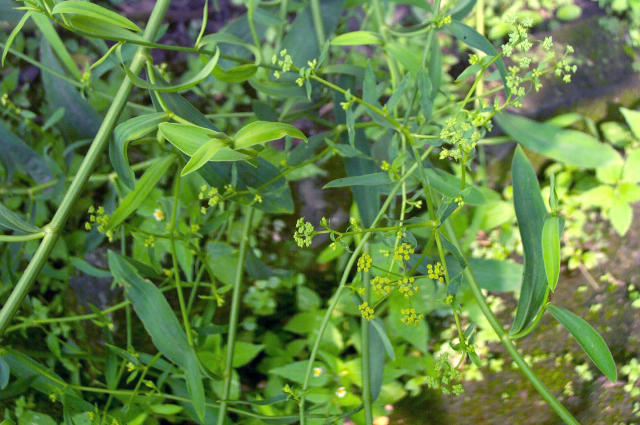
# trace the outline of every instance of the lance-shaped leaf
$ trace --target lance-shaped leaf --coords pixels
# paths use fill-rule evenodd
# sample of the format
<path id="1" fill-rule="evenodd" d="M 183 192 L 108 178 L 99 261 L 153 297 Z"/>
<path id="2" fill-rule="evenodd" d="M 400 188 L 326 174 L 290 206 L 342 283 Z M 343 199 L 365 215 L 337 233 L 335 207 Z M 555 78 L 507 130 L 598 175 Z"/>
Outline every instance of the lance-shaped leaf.
<path id="1" fill-rule="evenodd" d="M 382 41 L 380 37 L 376 34 L 372 32 L 368 31 L 355 31 L 343 34 L 342 34 L 334 38 L 331 42 L 332 45 L 339 46 L 366 45 L 376 44 L 377 45 L 381 45 Z"/>
<path id="2" fill-rule="evenodd" d="M 125 64 L 123 68 L 127 76 L 136 87 L 161 92 L 177 92 L 186 90 L 196 85 L 211 75 L 217 64 L 220 54 L 220 50 L 216 47 L 216 52 L 202 69 L 197 74 L 183 82 L 175 85 L 153 84 L 144 80 L 132 73 Z"/>
<path id="3" fill-rule="evenodd" d="M 0 227 L 3 227 L 12 230 L 29 233 L 35 233 L 40 231 L 40 229 L 25 220 L 19 215 L 9 209 L 0 202 Z"/>
<path id="4" fill-rule="evenodd" d="M 166 123 L 161 123 L 158 127 L 161 135 L 179 150 L 187 155 L 191 156 L 203 145 L 213 138 L 221 138 L 226 136 L 222 133 L 211 129 L 190 124 Z"/>
<path id="5" fill-rule="evenodd" d="M 448 31 L 452 33 L 458 40 L 491 56 L 497 56 L 498 52 L 492 43 L 474 29 L 466 25 L 459 21 L 453 20 L 447 27 Z M 507 73 L 503 59 L 500 56 L 495 62 L 504 84 L 505 90 L 508 96 L 509 92 L 506 79 Z"/>
<path id="6" fill-rule="evenodd" d="M 515 210 L 524 250 L 524 271 L 520 297 L 515 318 L 511 328 L 511 333 L 515 334 L 525 328 L 534 318 L 542 306 L 547 285 L 547 279 L 544 264 L 542 248 L 542 231 L 547 212 L 541 195 L 537 177 L 529 161 L 521 148 L 517 147 L 513 158 L 512 167 L 513 193 Z"/>
<path id="7" fill-rule="evenodd" d="M 133 189 L 135 182 L 135 176 L 129 165 L 127 152 L 127 148 L 130 141 L 138 139 L 145 136 L 156 129 L 160 123 L 168 120 L 169 114 L 165 112 L 159 112 L 139 116 L 128 120 L 118 125 L 114 131 L 114 136 L 109 145 L 109 155 L 111 163 L 116 173 L 123 183 L 128 189 Z"/>
<path id="8" fill-rule="evenodd" d="M 24 14 L 20 20 L 9 35 L 6 41 L 2 56 L 2 65 L 4 68 L 5 59 L 14 40 L 19 33 L 26 22 L 30 17 L 33 12 L 29 11 Z"/>
<path id="9" fill-rule="evenodd" d="M 335 179 L 323 186 L 323 189 L 356 186 L 379 186 L 393 183 L 388 177 L 388 173 L 382 172 L 374 173 Z"/>
<path id="10" fill-rule="evenodd" d="M 544 264 L 548 285 L 551 291 L 555 291 L 555 289 L 559 279 L 560 261 L 560 219 L 556 216 L 548 216 L 544 222 L 542 233 L 542 248 Z"/>
<path id="11" fill-rule="evenodd" d="M 113 11 L 93 3 L 83 1 L 71 0 L 66 0 L 55 5 L 51 12 L 53 14 L 71 14 L 89 17 L 113 25 L 137 32 L 141 32 L 141 29 L 134 23 L 127 18 Z"/>
<path id="12" fill-rule="evenodd" d="M 611 353 L 606 343 L 600 334 L 583 319 L 571 312 L 561 307 L 553 305 L 548 305 L 547 308 L 551 313 L 573 336 L 589 357 L 598 368 L 610 381 L 615 383 L 617 380 L 617 372 L 615 362 Z"/>
<path id="13" fill-rule="evenodd" d="M 82 34 L 107 40 L 122 41 L 126 41 L 134 43 L 145 43 L 145 40 L 138 34 L 122 27 L 118 25 L 114 25 L 106 21 L 87 16 L 77 15 L 73 15 L 67 19 L 69 26 Z"/>
<path id="14" fill-rule="evenodd" d="M 159 159 L 150 166 L 136 183 L 134 189 L 130 192 L 127 195 L 116 209 L 110 219 L 106 230 L 111 230 L 120 224 L 141 205 L 170 166 L 177 158 L 173 155 L 169 155 Z"/>
<path id="15" fill-rule="evenodd" d="M 184 176 L 199 169 L 213 157 L 221 148 L 225 147 L 224 141 L 219 139 L 211 139 L 196 150 L 181 172 L 181 176 Z"/>
<path id="16" fill-rule="evenodd" d="M 299 130 L 295 127 L 289 124 L 277 122 L 259 121 L 254 121 L 241 128 L 233 137 L 235 149 L 242 149 L 276 140 L 286 136 L 289 136 L 307 141 L 307 137 Z"/>
<path id="17" fill-rule="evenodd" d="M 199 363 L 195 351 L 189 344 L 185 333 L 175 316 L 170 306 L 160 290 L 149 281 L 143 279 L 132 265 L 127 262 L 125 258 L 109 250 L 108 256 L 109 266 L 114 278 L 124 285 L 126 295 L 151 338 L 154 344 L 162 354 L 174 363 L 184 369 L 186 384 L 195 409 L 200 419 L 204 420 L 205 404 L 205 397 Z"/>

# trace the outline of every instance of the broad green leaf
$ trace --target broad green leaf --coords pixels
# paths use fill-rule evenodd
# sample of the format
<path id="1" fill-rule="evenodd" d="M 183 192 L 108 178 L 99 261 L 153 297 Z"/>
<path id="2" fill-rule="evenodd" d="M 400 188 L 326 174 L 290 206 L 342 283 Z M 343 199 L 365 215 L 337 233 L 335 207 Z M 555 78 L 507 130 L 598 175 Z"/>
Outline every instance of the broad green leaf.
<path id="1" fill-rule="evenodd" d="M 113 25 L 128 29 L 137 32 L 141 32 L 141 29 L 134 23 L 127 18 L 113 11 L 93 3 L 83 1 L 71 0 L 67 0 L 59 3 L 54 6 L 51 12 L 53 14 L 71 14 L 85 16 Z"/>
<path id="2" fill-rule="evenodd" d="M 155 130 L 159 124 L 165 121 L 169 118 L 169 114 L 165 112 L 157 112 L 138 116 L 130 119 L 118 125 L 114 130 L 113 137 L 109 145 L 109 157 L 114 170 L 125 186 L 132 190 L 135 184 L 135 177 L 133 172 L 129 166 L 127 151 L 129 142 L 143 137 Z"/>
<path id="3" fill-rule="evenodd" d="M 126 65 L 123 64 L 123 68 L 127 76 L 135 86 L 146 89 L 161 92 L 180 92 L 191 88 L 198 84 L 209 76 L 216 66 L 220 55 L 220 50 L 216 48 L 216 52 L 207 63 L 196 75 L 181 83 L 175 85 L 153 84 L 148 82 L 133 74 Z"/>
<path id="4" fill-rule="evenodd" d="M 620 110 L 632 132 L 637 139 L 640 139 L 640 111 L 632 110 L 625 108 L 621 107 Z"/>
<path id="5" fill-rule="evenodd" d="M 459 0 L 453 8 L 450 13 L 452 19 L 459 21 L 463 20 L 473 9 L 476 3 L 476 0 Z"/>
<path id="6" fill-rule="evenodd" d="M 181 176 L 184 176 L 196 171 L 211 159 L 219 150 L 225 146 L 225 142 L 222 140 L 213 138 L 208 141 L 197 149 L 184 167 L 181 172 Z"/>
<path id="7" fill-rule="evenodd" d="M 73 59 L 55 30 L 52 23 L 46 16 L 39 14 L 33 14 L 32 19 L 36 24 L 48 43 L 55 52 L 57 56 L 64 66 L 67 72 L 71 72 L 74 78 L 79 81 L 82 77 L 82 75 Z"/>
<path id="8" fill-rule="evenodd" d="M 150 166 L 136 183 L 134 189 L 130 192 L 127 195 L 116 209 L 110 219 L 107 227 L 107 231 L 113 229 L 120 224 L 142 204 L 158 182 L 176 159 L 174 155 L 168 155 L 157 160 Z"/>
<path id="9" fill-rule="evenodd" d="M 306 98 L 306 94 L 304 89 L 293 82 L 260 81 L 256 78 L 251 78 L 248 83 L 258 92 L 265 95 L 279 99 Z"/>
<path id="10" fill-rule="evenodd" d="M 40 231 L 41 229 L 33 225 L 25 220 L 18 214 L 10 210 L 0 202 L 0 226 L 6 228 L 10 230 L 14 230 L 27 233 L 35 233 Z"/>
<path id="11" fill-rule="evenodd" d="M 115 279 L 123 284 L 126 296 L 130 300 L 137 315 L 140 319 L 156 347 L 163 355 L 183 369 L 185 373 L 185 380 L 196 411 L 201 420 L 204 420 L 205 398 L 200 367 L 195 351 L 189 344 L 185 333 L 175 316 L 172 309 L 160 290 L 151 282 L 143 279 L 132 265 L 127 262 L 125 258 L 110 250 L 108 254 L 109 267 Z"/>
<path id="12" fill-rule="evenodd" d="M 289 136 L 307 141 L 307 137 L 299 130 L 295 127 L 289 124 L 277 122 L 255 121 L 244 126 L 236 132 L 233 138 L 235 149 L 242 149 L 282 138 L 282 137 Z"/>
<path id="13" fill-rule="evenodd" d="M 619 161 L 620 156 L 611 146 L 601 143 L 595 138 L 585 133 L 573 130 L 568 130 L 548 124 L 541 124 L 527 118 L 505 113 L 501 113 L 495 117 L 497 124 L 511 137 L 527 148 L 553 159 L 581 168 L 595 168 Z"/>
<path id="14" fill-rule="evenodd" d="M 573 336 L 596 366 L 610 381 L 615 383 L 617 380 L 617 372 L 615 362 L 611 353 L 606 343 L 600 334 L 583 319 L 571 312 L 561 307 L 550 304 L 546 307 L 550 312 Z"/>
<path id="15" fill-rule="evenodd" d="M 4 67 L 5 60 L 11 46 L 15 38 L 19 33 L 24 25 L 31 16 L 33 12 L 29 11 L 24 14 L 20 20 L 14 28 L 5 42 L 5 44 L 2 56 L 2 66 Z"/>
<path id="16" fill-rule="evenodd" d="M 401 64 L 405 69 L 413 75 L 417 74 L 421 67 L 420 56 L 422 54 L 416 51 L 398 43 L 392 43 L 385 44 L 385 51 Z"/>
<path id="17" fill-rule="evenodd" d="M 141 36 L 136 33 L 117 25 L 115 25 L 103 20 L 81 15 L 75 15 L 68 18 L 67 19 L 71 28 L 85 35 L 106 40 L 121 41 L 126 41 L 136 44 L 147 43 Z"/>
<path id="18" fill-rule="evenodd" d="M 520 290 L 523 271 L 523 266 L 512 261 L 504 260 L 477 258 L 469 258 L 467 261 L 472 272 L 481 288 L 491 291 L 506 292 Z"/>
<path id="19" fill-rule="evenodd" d="M 375 44 L 379 45 L 383 44 L 381 38 L 375 33 L 368 31 L 355 31 L 339 35 L 332 40 L 330 44 L 337 46 L 367 45 Z"/>
<path id="20" fill-rule="evenodd" d="M 203 145 L 213 138 L 221 138 L 226 136 L 222 133 L 218 132 L 211 129 L 190 124 L 174 123 L 162 123 L 158 126 L 160 134 L 179 150 L 187 155 L 191 156 Z"/>
<path id="21" fill-rule="evenodd" d="M 99 278 L 107 278 L 111 277 L 111 273 L 107 270 L 103 270 L 93 266 L 83 259 L 79 257 L 70 257 L 69 260 L 70 264 L 74 266 L 78 270 L 88 275 Z"/>
<path id="22" fill-rule="evenodd" d="M 520 297 L 518 304 L 515 318 L 510 331 L 513 334 L 522 330 L 533 320 L 542 306 L 547 285 L 547 280 L 542 251 L 542 232 L 545 219 L 548 214 L 541 195 L 538 180 L 532 166 L 520 147 L 517 147 L 513 157 L 512 170 L 514 205 L 524 251 L 524 271 Z"/>
<path id="23" fill-rule="evenodd" d="M 573 4 L 565 4 L 558 8 L 556 15 L 560 20 L 569 21 L 574 20 L 581 16 L 582 12 L 580 6 Z"/>
<path id="24" fill-rule="evenodd" d="M 628 151 L 623 170 L 622 175 L 622 180 L 627 182 L 636 183 L 640 183 L 640 149 L 636 148 Z"/>
<path id="25" fill-rule="evenodd" d="M 446 28 L 460 41 L 472 47 L 480 50 L 490 56 L 497 56 L 498 52 L 492 43 L 474 29 L 454 19 Z M 506 78 L 507 74 L 503 59 L 500 56 L 495 62 L 501 77 L 503 81 L 506 93 L 509 95 Z"/>
<path id="26" fill-rule="evenodd" d="M 233 367 L 236 368 L 244 366 L 250 362 L 264 349 L 264 345 L 253 344 L 246 342 L 241 341 L 237 341 L 234 346 Z"/>
<path id="27" fill-rule="evenodd" d="M 561 256 L 560 253 L 560 219 L 556 216 L 548 216 L 544 222 L 542 233 L 542 248 L 544 264 L 548 285 L 551 291 L 555 291 L 556 286 L 558 282 L 559 276 Z"/>
<path id="28" fill-rule="evenodd" d="M 274 368 L 269 370 L 269 374 L 274 374 L 299 384 L 303 384 L 306 370 L 309 363 L 308 359 L 291 363 L 284 366 Z M 325 366 L 319 362 L 314 362 L 314 368 L 322 368 L 325 372 L 318 376 L 312 376 L 308 384 L 312 387 L 320 387 L 326 384 L 328 380 Z"/>
<path id="29" fill-rule="evenodd" d="M 444 170 L 433 168 L 426 168 L 425 173 L 431 186 L 440 193 L 450 197 L 454 198 L 460 195 L 461 182 L 457 177 L 444 171 Z M 470 188 L 469 192 L 463 196 L 464 202 L 469 205 L 480 205 L 486 202 L 484 195 L 479 191 L 477 187 L 469 185 L 468 188 Z"/>
<path id="30" fill-rule="evenodd" d="M 629 204 L 629 203 L 621 199 L 615 198 L 609 210 L 608 215 L 612 225 L 618 234 L 622 236 L 626 234 L 631 225 L 633 217 L 633 208 Z"/>
<path id="31" fill-rule="evenodd" d="M 357 176 L 354 176 L 336 179 L 323 186 L 323 189 L 356 186 L 378 186 L 393 183 L 389 179 L 388 174 L 383 172 L 375 173 Z"/>
<path id="32" fill-rule="evenodd" d="M 183 411 L 183 407 L 179 405 L 171 404 L 155 404 L 148 407 L 155 413 L 162 415 L 174 415 L 179 413 Z"/>

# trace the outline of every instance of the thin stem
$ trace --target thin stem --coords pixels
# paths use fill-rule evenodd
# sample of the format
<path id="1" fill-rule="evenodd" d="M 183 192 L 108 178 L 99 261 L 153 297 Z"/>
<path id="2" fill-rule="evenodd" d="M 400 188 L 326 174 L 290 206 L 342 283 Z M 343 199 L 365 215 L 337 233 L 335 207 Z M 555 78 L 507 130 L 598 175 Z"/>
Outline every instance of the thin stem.
<path id="1" fill-rule="evenodd" d="M 41 239 L 44 237 L 45 233 L 43 232 L 38 232 L 29 234 L 21 235 L 0 235 L 0 242 L 22 242 Z"/>
<path id="2" fill-rule="evenodd" d="M 225 367 L 223 374 L 224 379 L 222 399 L 220 403 L 217 425 L 222 425 L 225 419 L 227 410 L 227 402 L 229 398 L 231 387 L 234 350 L 239 316 L 240 300 L 242 288 L 242 280 L 247 247 L 253 214 L 253 208 L 248 207 L 245 215 L 242 236 L 240 242 L 239 254 L 233 290 L 232 299 L 229 322 L 229 330 L 227 342 L 227 347 Z"/>
<path id="3" fill-rule="evenodd" d="M 79 168 L 78 172 L 64 196 L 60 205 L 49 225 L 44 228 L 45 236 L 33 256 L 30 262 L 0 311 L 0 338 L 3 337 L 6 329 L 48 258 L 64 227 L 70 213 L 88 180 L 97 160 L 102 157 L 102 152 L 107 143 L 120 114 L 124 108 L 133 86 L 129 79 L 125 79 L 121 84 L 91 145 Z M 154 39 L 171 0 L 157 0 L 144 33 L 144 40 L 150 41 Z M 144 59 L 146 48 L 142 47 L 137 50 L 131 65 L 132 71 L 140 72 Z"/>
<path id="4" fill-rule="evenodd" d="M 464 275 L 476 301 L 485 317 L 505 348 L 512 357 L 522 372 L 542 397 L 560 417 L 567 425 L 580 425 L 579 423 L 565 407 L 561 404 L 537 376 L 520 354 L 517 349 L 488 305 L 476 280 L 470 268 L 466 267 L 464 270 Z M 446 230 L 453 245 L 459 248 L 454 229 L 449 221 L 445 221 Z"/>
<path id="5" fill-rule="evenodd" d="M 325 35 L 323 23 L 322 18 L 322 14 L 320 6 L 320 0 L 311 0 L 310 4 L 311 8 L 312 17 L 318 44 L 318 49 L 321 50 L 325 42 Z"/>
<path id="6" fill-rule="evenodd" d="M 370 376 L 371 372 L 370 367 L 370 354 L 369 335 L 370 325 L 369 320 L 363 316 L 361 319 L 361 340 L 362 362 L 362 369 L 361 373 L 362 377 L 362 387 L 365 421 L 365 425 L 372 425 L 373 420 L 372 413 L 371 385 L 370 380 Z M 371 288 L 370 281 L 370 276 L 368 271 L 363 271 L 363 284 L 365 287 L 365 291 L 364 302 L 368 304 L 370 301 Z M 369 254 L 369 243 L 364 244 L 364 253 Z"/>

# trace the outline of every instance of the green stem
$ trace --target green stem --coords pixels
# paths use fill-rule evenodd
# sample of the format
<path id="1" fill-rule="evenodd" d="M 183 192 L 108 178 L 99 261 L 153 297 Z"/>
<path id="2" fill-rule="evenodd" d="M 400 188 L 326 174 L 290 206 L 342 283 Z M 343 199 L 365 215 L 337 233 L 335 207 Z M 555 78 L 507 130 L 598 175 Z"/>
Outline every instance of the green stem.
<path id="1" fill-rule="evenodd" d="M 40 239 L 44 238 L 45 232 L 36 232 L 36 233 L 21 235 L 0 235 L 0 242 L 22 242 Z"/>
<path id="2" fill-rule="evenodd" d="M 236 340 L 237 329 L 239 316 L 240 300 L 242 288 L 242 280 L 247 246 L 253 215 L 253 208 L 248 207 L 245 218 L 239 250 L 239 254 L 233 290 L 232 299 L 229 322 L 229 331 L 228 335 L 225 368 L 223 374 L 224 379 L 222 399 L 219 409 L 217 425 L 223 425 L 227 410 L 227 402 L 229 398 L 231 387 L 234 349 Z"/>
<path id="3" fill-rule="evenodd" d="M 322 14 L 319 0 L 311 0 L 310 4 L 315 31 L 318 44 L 318 51 L 322 50 L 322 48 L 325 42 L 325 36 L 323 23 L 322 18 Z"/>
<path id="4" fill-rule="evenodd" d="M 121 84 L 91 145 L 79 168 L 78 172 L 64 196 L 61 203 L 52 220 L 44 229 L 45 235 L 43 239 L 24 272 L 0 311 L 0 338 L 3 337 L 6 329 L 48 258 L 62 231 L 72 209 L 86 184 L 98 158 L 102 157 L 102 153 L 109 139 L 133 87 L 131 80 L 125 79 Z M 154 39 L 171 0 L 157 0 L 144 33 L 144 40 L 150 41 Z M 139 73 L 144 62 L 144 54 L 146 49 L 142 47 L 137 50 L 131 65 L 132 72 Z"/>
<path id="5" fill-rule="evenodd" d="M 566 424 L 571 425 L 581 425 L 572 415 L 556 398 L 539 378 L 523 358 L 514 344 L 509 337 L 488 305 L 476 280 L 470 268 L 466 267 L 464 270 L 464 276 L 472 291 L 473 295 L 483 314 L 507 351 L 508 351 L 522 372 L 542 397 Z M 450 222 L 446 220 L 445 225 L 448 234 L 453 245 L 459 249 L 459 245 L 455 233 Z"/>
<path id="6" fill-rule="evenodd" d="M 362 392 L 365 420 L 365 425 L 372 425 L 373 420 L 372 413 L 372 406 L 371 391 L 370 376 L 371 372 L 370 367 L 370 354 L 369 335 L 370 325 L 369 320 L 363 316 L 361 319 L 361 340 L 362 362 L 362 368 L 361 372 L 362 376 Z M 363 271 L 363 284 L 365 287 L 365 294 L 364 301 L 368 304 L 370 301 L 370 295 L 371 291 L 369 279 L 370 277 L 368 271 Z M 367 242 L 364 247 L 364 253 L 369 254 L 369 245 Z"/>

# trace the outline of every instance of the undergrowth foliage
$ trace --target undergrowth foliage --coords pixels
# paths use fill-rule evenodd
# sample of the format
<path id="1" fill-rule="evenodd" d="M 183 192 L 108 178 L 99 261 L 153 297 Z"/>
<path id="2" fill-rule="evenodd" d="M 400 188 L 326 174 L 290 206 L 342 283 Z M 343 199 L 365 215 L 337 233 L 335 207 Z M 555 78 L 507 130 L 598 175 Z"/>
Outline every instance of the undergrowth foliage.
<path id="1" fill-rule="evenodd" d="M 524 147 L 560 161 L 589 161 L 572 157 L 562 130 L 512 115 L 529 91 L 539 90 L 547 77 L 569 82 L 576 71 L 571 46 L 556 46 L 550 36 L 540 41 L 529 36 L 530 20 L 507 20 L 510 30 L 498 48 L 464 20 L 476 2 L 408 2 L 427 18 L 404 26 L 389 20 L 396 2 L 320 1 L 247 1 L 247 12 L 217 33 L 207 33 L 208 3 L 193 46 L 158 44 L 169 0 L 158 0 L 144 30 L 129 19 L 95 3 L 72 0 L 22 0 L 23 16 L 3 45 L 5 66 L 15 66 L 19 57 L 40 67 L 51 115 L 42 126 L 4 94 L 2 99 L 7 121 L 27 119 L 22 133 L 43 138 L 45 145 L 34 151 L 1 126 L 16 148 L 3 161 L 5 177 L 13 182 L 0 203 L 3 249 L 3 299 L 0 315 L 0 388 L 16 398 L 4 408 L 8 423 L 45 405 L 55 420 L 66 424 L 159 423 L 160 419 L 201 423 L 337 423 L 348 417 L 363 425 L 384 414 L 383 405 L 427 389 L 460 395 L 465 369 L 481 367 L 488 360 L 475 343 L 480 326 L 486 323 L 545 401 L 568 424 L 578 423 L 531 369 L 513 342 L 531 333 L 547 311 L 565 326 L 608 380 L 616 381 L 615 363 L 602 337 L 581 318 L 549 301 L 558 283 L 565 202 L 553 179 L 544 199 L 535 173 L 523 149 L 516 147 L 512 162 L 513 204 L 523 247 L 524 267 L 512 262 L 471 256 L 474 233 L 500 195 L 481 182 L 475 171 L 495 122 Z M 331 197 L 350 192 L 354 202 L 349 221 L 332 218 L 285 218 L 295 212 L 291 182 L 307 177 L 334 175 L 339 164 L 343 169 L 322 188 Z M 65 295 L 71 271 L 81 272 L 87 286 L 102 278 L 110 281 L 108 304 L 89 299 L 85 314 L 73 314 Z M 519 291 L 518 309 L 509 331 L 496 319 L 485 294 L 515 274 L 523 280 L 504 285 Z M 437 309 L 451 319 L 456 331 L 450 340 L 427 345 L 429 314 Z M 153 63 L 152 50 L 182 51 L 190 65 L 185 75 L 173 75 L 167 64 Z M 321 288 L 298 270 L 335 261 L 335 282 Z M 31 21 L 40 37 L 39 61 L 14 49 Z M 454 80 L 444 70 L 444 51 L 454 44 L 468 65 Z M 623 160 L 615 149 L 581 135 L 597 160 L 616 164 Z M 63 39 L 86 40 L 82 65 L 73 56 Z M 279 294 L 295 292 L 295 307 L 280 305 Z M 49 351 L 34 353 L 29 340 L 44 339 Z M 482 323 L 467 313 L 469 304 L 482 311 Z M 247 376 L 258 375 L 263 382 L 254 386 Z M 189 102 L 201 96 L 200 109 Z M 588 169 L 597 165 L 573 164 Z"/>

